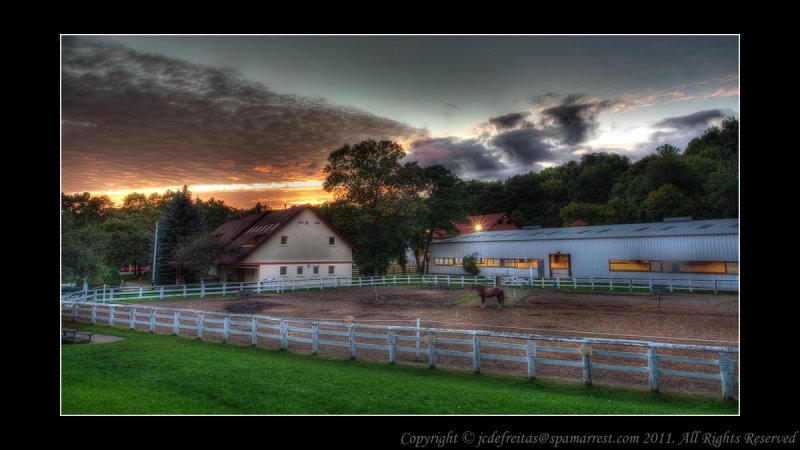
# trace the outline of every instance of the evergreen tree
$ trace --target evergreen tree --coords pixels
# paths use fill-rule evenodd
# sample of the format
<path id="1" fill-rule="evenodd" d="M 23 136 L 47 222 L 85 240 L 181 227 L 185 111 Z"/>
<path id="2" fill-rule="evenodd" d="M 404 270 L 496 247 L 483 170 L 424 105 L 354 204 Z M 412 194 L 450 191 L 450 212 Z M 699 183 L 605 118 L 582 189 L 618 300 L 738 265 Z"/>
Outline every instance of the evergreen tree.
<path id="1" fill-rule="evenodd" d="M 185 184 L 183 189 L 174 194 L 172 198 L 165 206 L 164 215 L 159 227 L 156 267 L 156 284 L 171 284 L 176 282 L 177 275 L 175 266 L 169 264 L 174 258 L 174 253 L 180 244 L 203 232 L 205 228 L 204 224 L 203 213 L 200 207 L 192 201 L 191 193 Z"/>

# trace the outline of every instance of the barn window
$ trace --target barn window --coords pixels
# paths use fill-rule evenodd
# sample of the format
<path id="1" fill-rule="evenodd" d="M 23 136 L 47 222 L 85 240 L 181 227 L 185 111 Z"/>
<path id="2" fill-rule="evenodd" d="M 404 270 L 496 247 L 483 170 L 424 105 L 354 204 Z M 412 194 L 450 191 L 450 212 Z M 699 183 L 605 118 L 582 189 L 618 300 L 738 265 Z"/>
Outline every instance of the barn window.
<path id="1" fill-rule="evenodd" d="M 297 275 L 302 275 L 303 273 L 303 266 L 297 266 Z"/>
<path id="2" fill-rule="evenodd" d="M 550 263 L 551 269 L 570 269 L 570 254 L 550 254 Z"/>
<path id="3" fill-rule="evenodd" d="M 284 246 L 288 245 L 288 236 L 281 236 L 281 245 Z"/>
<path id="4" fill-rule="evenodd" d="M 318 275 L 319 273 L 319 266 L 313 266 L 313 273 L 314 275 Z"/>
<path id="5" fill-rule="evenodd" d="M 280 275 L 287 275 L 287 266 L 280 266 Z"/>
<path id="6" fill-rule="evenodd" d="M 722 274 L 726 273 L 725 263 L 720 261 L 680 261 L 678 271 L 684 273 L 699 273 Z"/>
<path id="7" fill-rule="evenodd" d="M 335 244 L 335 237 L 329 237 L 329 244 L 330 246 L 334 246 Z"/>
<path id="8" fill-rule="evenodd" d="M 674 272 L 673 263 L 670 261 L 656 261 L 650 260 L 650 272 Z"/>
<path id="9" fill-rule="evenodd" d="M 614 271 L 651 271 L 650 261 L 646 260 L 609 260 L 609 270 Z"/>
<path id="10" fill-rule="evenodd" d="M 331 265 L 329 265 L 328 268 L 328 274 L 331 275 L 335 273 L 335 266 Z"/>

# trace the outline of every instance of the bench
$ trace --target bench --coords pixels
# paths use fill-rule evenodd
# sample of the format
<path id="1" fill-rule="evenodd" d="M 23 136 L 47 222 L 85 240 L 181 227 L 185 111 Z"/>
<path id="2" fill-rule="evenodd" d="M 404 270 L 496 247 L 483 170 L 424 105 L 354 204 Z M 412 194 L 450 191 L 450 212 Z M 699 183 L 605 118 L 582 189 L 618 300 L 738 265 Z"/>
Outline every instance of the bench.
<path id="1" fill-rule="evenodd" d="M 73 329 L 64 328 L 62 331 L 62 344 L 68 344 L 89 343 L 91 340 L 91 338 L 94 333 Z"/>
<path id="2" fill-rule="evenodd" d="M 255 291 L 255 289 L 249 288 L 245 288 L 238 290 L 238 296 L 241 298 L 249 298 Z"/>
<path id="3" fill-rule="evenodd" d="M 653 285 L 650 289 L 650 293 L 658 295 L 658 305 L 657 307 L 660 311 L 660 299 L 661 295 L 666 295 L 670 293 L 670 290 L 668 286 L 658 285 Z"/>

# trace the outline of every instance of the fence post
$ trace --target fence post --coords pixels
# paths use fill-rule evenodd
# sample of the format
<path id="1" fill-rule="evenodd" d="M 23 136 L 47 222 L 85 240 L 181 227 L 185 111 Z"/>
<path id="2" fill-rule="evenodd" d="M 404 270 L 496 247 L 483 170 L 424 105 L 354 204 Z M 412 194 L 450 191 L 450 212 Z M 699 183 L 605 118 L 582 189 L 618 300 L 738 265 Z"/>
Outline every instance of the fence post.
<path id="1" fill-rule="evenodd" d="M 291 289 L 294 293 L 295 289 L 295 281 L 293 278 L 291 281 Z"/>
<path id="2" fill-rule="evenodd" d="M 138 292 L 138 301 L 141 302 L 142 298 L 142 288 L 140 285 Z"/>
<path id="3" fill-rule="evenodd" d="M 200 314 L 197 318 L 197 339 L 202 339 L 203 335 L 203 323 L 204 321 L 203 314 Z"/>
<path id="4" fill-rule="evenodd" d="M 659 390 L 658 358 L 657 353 L 655 347 L 648 347 L 647 353 L 648 369 L 648 377 L 649 387 L 651 391 L 656 392 L 660 391 Z"/>
<path id="5" fill-rule="evenodd" d="M 429 330 L 426 340 L 428 344 L 429 364 L 429 368 L 435 368 L 435 342 L 436 338 L 433 332 Z"/>
<path id="6" fill-rule="evenodd" d="M 114 306 L 112 305 L 109 310 L 108 324 L 109 326 L 113 326 L 114 320 Z"/>
<path id="7" fill-rule="evenodd" d="M 573 287 L 576 291 L 577 289 L 577 278 L 575 277 L 573 277 Z"/>
<path id="8" fill-rule="evenodd" d="M 632 280 L 633 279 L 629 278 L 629 292 L 632 292 Z"/>
<path id="9" fill-rule="evenodd" d="M 114 300 L 114 288 L 111 288 L 110 291 L 110 296 L 109 301 L 113 302 Z"/>
<path id="10" fill-rule="evenodd" d="M 591 277 L 591 290 L 594 290 L 595 289 L 595 285 L 593 277 Z"/>
<path id="11" fill-rule="evenodd" d="M 724 352 L 719 353 L 719 364 L 721 377 L 723 398 L 728 399 L 733 399 L 733 382 L 732 378 L 733 366 L 732 359 L 730 353 Z"/>
<path id="12" fill-rule="evenodd" d="M 421 319 L 417 317 L 416 324 L 416 348 L 417 352 L 415 354 L 415 361 L 418 362 L 420 361 L 420 337 Z"/>
<path id="13" fill-rule="evenodd" d="M 93 291 L 93 302 L 97 303 L 97 289 L 96 289 L 94 290 Z"/>
<path id="14" fill-rule="evenodd" d="M 136 325 L 136 308 L 133 308 L 130 314 L 130 323 L 129 328 L 132 330 L 134 330 Z"/>
<path id="15" fill-rule="evenodd" d="M 280 320 L 280 350 L 288 350 L 288 322 L 285 320 Z"/>
<path id="16" fill-rule="evenodd" d="M 582 356 L 583 372 L 583 379 L 585 385 L 591 385 L 592 383 L 591 360 L 592 348 L 586 344 L 582 343 L 579 349 Z"/>
<path id="17" fill-rule="evenodd" d="M 480 373 L 480 336 L 476 334 L 473 334 L 473 373 Z"/>
<path id="18" fill-rule="evenodd" d="M 560 284 L 560 277 L 557 277 L 556 280 L 556 287 L 557 289 L 561 289 Z"/>
<path id="19" fill-rule="evenodd" d="M 239 290 L 243 290 L 243 282 L 240 282 Z"/>
<path id="20" fill-rule="evenodd" d="M 91 319 L 90 323 L 92 324 L 96 324 L 96 312 L 97 308 L 96 304 L 93 304 L 92 306 L 91 315 Z"/>
<path id="21" fill-rule="evenodd" d="M 226 290 L 227 284 L 225 281 L 222 286 L 222 296 L 224 297 L 226 294 Z"/>
<path id="22" fill-rule="evenodd" d="M 613 291 L 613 279 L 609 278 L 609 288 L 612 293 Z"/>
<path id="23" fill-rule="evenodd" d="M 388 355 L 389 363 L 394 364 L 396 360 L 396 339 L 395 332 L 394 328 L 390 326 L 387 331 L 387 337 Z"/>
<path id="24" fill-rule="evenodd" d="M 317 322 L 313 322 L 312 325 L 312 354 L 316 355 L 318 353 L 319 337 L 319 326 Z"/>
<path id="25" fill-rule="evenodd" d="M 718 295 L 717 282 L 717 280 L 716 279 L 712 280 L 714 281 L 714 291 L 715 295 Z"/>
<path id="26" fill-rule="evenodd" d="M 669 279 L 669 288 L 671 293 L 674 292 L 673 287 L 673 280 L 671 279 Z"/>
<path id="27" fill-rule="evenodd" d="M 262 281 L 260 279 L 257 283 L 256 290 L 257 294 L 260 294 L 261 290 Z"/>
<path id="28" fill-rule="evenodd" d="M 692 279 L 690 279 L 688 280 L 689 288 L 689 292 L 691 293 L 693 292 Z"/>
<path id="29" fill-rule="evenodd" d="M 180 327 L 180 311 L 176 310 L 174 314 L 173 328 L 173 332 L 172 334 L 176 336 L 179 335 Z"/>
<path id="30" fill-rule="evenodd" d="M 526 345 L 526 354 L 528 361 L 528 378 L 531 380 L 535 379 L 536 375 L 536 363 L 537 349 L 536 345 L 535 340 L 527 340 Z"/>
<path id="31" fill-rule="evenodd" d="M 160 298 L 162 301 L 164 298 L 164 286 L 162 285 L 159 292 Z"/>
<path id="32" fill-rule="evenodd" d="M 349 357 L 351 360 L 356 359 L 356 342 L 355 329 L 355 325 L 351 323 L 352 324 L 348 324 L 348 333 L 349 353 Z"/>
<path id="33" fill-rule="evenodd" d="M 183 286 L 183 298 L 186 298 L 187 294 L 187 286 L 185 283 Z"/>
<path id="34" fill-rule="evenodd" d="M 451 283 L 451 279 L 449 273 L 447 276 L 447 283 L 449 287 Z"/>
<path id="35" fill-rule="evenodd" d="M 461 287 L 464 287 L 465 283 L 465 279 L 463 275 L 461 277 Z"/>
<path id="36" fill-rule="evenodd" d="M 149 332 L 154 334 L 155 330 L 156 311 L 155 309 L 151 309 L 149 327 Z"/>
<path id="37" fill-rule="evenodd" d="M 223 326 L 223 343 L 227 343 L 228 342 L 229 332 L 230 319 L 228 315 L 224 315 Z"/>
<path id="38" fill-rule="evenodd" d="M 205 297 L 205 285 L 203 280 L 201 280 L 201 291 L 200 295 L 201 299 Z"/>
<path id="39" fill-rule="evenodd" d="M 257 318 L 253 317 L 252 319 L 251 332 L 251 345 L 256 347 L 257 343 L 257 337 L 258 339 L 257 330 Z"/>

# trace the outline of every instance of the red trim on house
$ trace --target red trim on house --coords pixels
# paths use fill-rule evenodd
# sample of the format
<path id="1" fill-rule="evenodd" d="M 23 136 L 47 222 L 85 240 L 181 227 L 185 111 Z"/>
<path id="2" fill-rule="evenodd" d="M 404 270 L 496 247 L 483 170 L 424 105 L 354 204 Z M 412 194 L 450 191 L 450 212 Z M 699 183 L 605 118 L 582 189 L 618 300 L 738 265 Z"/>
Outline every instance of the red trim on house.
<path id="1" fill-rule="evenodd" d="M 292 261 L 288 262 L 266 262 L 246 263 L 242 263 L 234 264 L 234 266 L 249 266 L 272 265 L 283 265 L 314 264 L 353 264 L 352 261 Z"/>

